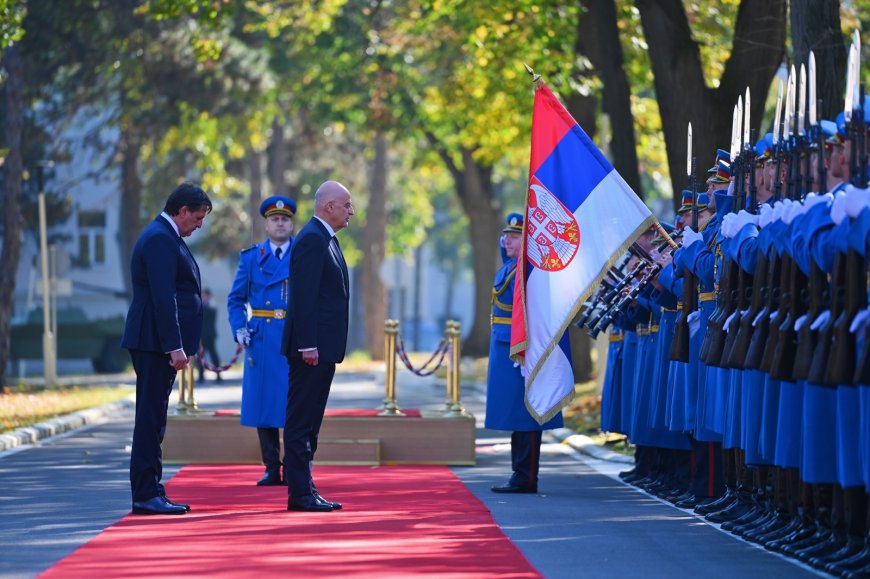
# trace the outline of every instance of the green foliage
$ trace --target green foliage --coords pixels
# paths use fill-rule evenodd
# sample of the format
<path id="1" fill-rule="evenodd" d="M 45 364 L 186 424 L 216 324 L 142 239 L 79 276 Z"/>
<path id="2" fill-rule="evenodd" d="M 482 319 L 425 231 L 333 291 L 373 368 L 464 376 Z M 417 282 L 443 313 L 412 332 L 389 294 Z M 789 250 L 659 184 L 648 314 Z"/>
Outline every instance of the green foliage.
<path id="1" fill-rule="evenodd" d="M 0 50 L 4 49 L 13 43 L 21 39 L 24 33 L 22 26 L 22 22 L 26 13 L 26 9 L 24 0 L 0 0 Z"/>

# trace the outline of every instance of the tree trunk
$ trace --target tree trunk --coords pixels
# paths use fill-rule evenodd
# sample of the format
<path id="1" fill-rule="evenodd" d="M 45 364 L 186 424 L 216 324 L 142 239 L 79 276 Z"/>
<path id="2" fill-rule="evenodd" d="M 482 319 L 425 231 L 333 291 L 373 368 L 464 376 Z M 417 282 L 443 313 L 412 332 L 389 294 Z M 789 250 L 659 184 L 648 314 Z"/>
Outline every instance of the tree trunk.
<path id="1" fill-rule="evenodd" d="M 269 176 L 273 195 L 288 195 L 287 186 L 285 179 L 285 174 L 288 162 L 288 149 L 285 137 L 284 127 L 280 120 L 276 117 L 272 122 L 271 151 L 269 167 Z M 290 197 L 295 198 L 292 194 Z"/>
<path id="2" fill-rule="evenodd" d="M 118 233 L 125 288 L 129 300 L 132 300 L 132 286 L 131 271 L 128 262 L 131 256 L 135 244 L 142 227 L 140 212 L 142 200 L 142 183 L 139 173 L 138 166 L 141 150 L 141 142 L 137 134 L 130 128 L 126 127 L 121 130 L 119 149 L 121 156 L 121 197 L 120 218 L 121 226 Z"/>
<path id="3" fill-rule="evenodd" d="M 577 82 L 581 85 L 590 83 L 585 79 L 598 76 L 597 66 L 599 61 L 599 36 L 594 12 L 598 2 L 591 0 L 580 0 L 583 7 L 577 19 L 575 45 L 574 43 L 575 61 L 583 62 L 584 56 L 588 61 L 588 66 L 581 65 L 577 73 Z M 571 91 L 565 99 L 566 108 L 590 138 L 594 140 L 597 133 L 598 107 L 598 99 L 592 91 L 585 95 L 577 91 Z"/>
<path id="4" fill-rule="evenodd" d="M 603 83 L 603 107 L 610 120 L 612 131 L 609 147 L 613 160 L 613 166 L 639 197 L 643 198 L 637 158 L 634 122 L 631 106 L 631 93 L 628 78 L 623 67 L 624 61 L 617 20 L 617 14 L 614 0 L 583 0 L 588 10 L 588 17 L 594 21 L 593 26 L 598 30 L 598 56 L 593 62 L 600 72 Z"/>
<path id="5" fill-rule="evenodd" d="M 21 139 L 23 114 L 23 65 L 17 47 L 13 45 L 6 49 L 3 59 L 3 66 L 6 72 L 5 89 L 6 99 L 5 144 L 9 151 L 4 164 L 6 170 L 5 179 L 5 206 L 3 244 L 0 253 L 0 271 L 5 272 L 0 278 L 0 392 L 4 392 L 6 383 L 6 367 L 9 355 L 10 339 L 10 329 L 15 287 L 15 275 L 20 259 L 22 243 L 22 219 L 20 203 L 22 175 L 23 171 L 22 164 Z"/>
<path id="6" fill-rule="evenodd" d="M 250 148 L 248 155 L 248 163 L 250 190 L 249 203 L 248 211 L 251 219 L 251 244 L 261 243 L 265 238 L 265 234 L 259 212 L 259 208 L 262 201 L 263 173 L 262 167 L 263 161 L 263 156 L 262 152 Z"/>
<path id="7" fill-rule="evenodd" d="M 456 184 L 457 192 L 469 221 L 474 277 L 474 317 L 472 327 L 462 346 L 462 354 L 470 356 L 484 356 L 488 354 L 491 330 L 490 325 L 492 286 L 498 259 L 498 241 L 501 230 L 502 218 L 495 197 L 492 179 L 492 167 L 479 164 L 474 159 L 470 150 L 462 149 L 462 164 Z"/>
<path id="8" fill-rule="evenodd" d="M 797 65 L 808 62 L 809 51 L 813 50 L 816 62 L 817 98 L 821 100 L 821 108 L 817 110 L 820 118 L 833 120 L 843 108 L 843 88 L 845 84 L 845 72 L 847 61 L 847 54 L 842 35 L 839 0 L 790 0 L 790 17 L 792 40 L 795 61 Z"/>
<path id="9" fill-rule="evenodd" d="M 684 188 L 686 182 L 685 167 L 688 121 L 693 123 L 693 153 L 698 159 L 699 171 L 713 161 L 716 148 L 729 148 L 733 107 L 748 85 L 752 96 L 751 125 L 757 129 L 760 125 L 767 93 L 772 79 L 784 55 L 786 6 L 785 0 L 771 0 L 764 2 L 742 1 L 738 9 L 731 55 L 727 61 L 718 89 L 706 87 L 698 46 L 692 36 L 687 16 L 681 0 L 636 0 L 652 63 L 656 93 L 661 115 L 673 188 L 676 193 Z M 681 196 L 674 194 L 674 209 L 679 205 Z"/>
<path id="10" fill-rule="evenodd" d="M 369 350 L 372 360 L 384 360 L 384 322 L 387 315 L 386 292 L 380 276 L 380 272 L 385 256 L 387 218 L 386 207 L 388 169 L 388 141 L 383 131 L 377 131 L 374 143 L 374 158 L 372 162 L 369 186 L 369 196 L 365 227 L 362 234 L 362 259 L 360 265 L 360 291 L 363 296 L 365 343 Z"/>

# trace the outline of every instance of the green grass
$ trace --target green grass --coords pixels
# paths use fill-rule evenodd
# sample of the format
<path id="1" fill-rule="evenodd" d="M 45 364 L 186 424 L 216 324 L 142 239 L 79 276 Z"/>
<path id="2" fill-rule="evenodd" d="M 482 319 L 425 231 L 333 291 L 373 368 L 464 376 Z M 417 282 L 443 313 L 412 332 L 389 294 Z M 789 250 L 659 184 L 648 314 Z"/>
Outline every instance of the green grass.
<path id="1" fill-rule="evenodd" d="M 125 399 L 136 392 L 132 387 L 71 387 L 28 391 L 24 390 L 0 394 L 0 433 L 35 424 L 65 414 Z"/>

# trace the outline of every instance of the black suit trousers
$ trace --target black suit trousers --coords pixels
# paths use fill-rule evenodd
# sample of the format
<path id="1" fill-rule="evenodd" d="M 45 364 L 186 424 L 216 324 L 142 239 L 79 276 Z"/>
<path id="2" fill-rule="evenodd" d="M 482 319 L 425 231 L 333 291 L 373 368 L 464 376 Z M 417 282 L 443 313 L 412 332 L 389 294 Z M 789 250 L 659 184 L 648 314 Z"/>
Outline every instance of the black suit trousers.
<path id="1" fill-rule="evenodd" d="M 284 435 L 284 477 L 288 484 L 288 492 L 291 497 L 299 497 L 311 494 L 313 487 L 311 472 L 312 464 L 317 447 L 318 434 L 321 426 L 336 365 L 321 361 L 315 367 L 305 363 L 300 356 L 290 357 L 289 388 Z"/>
<path id="2" fill-rule="evenodd" d="M 146 501 L 162 493 L 162 458 L 161 445 L 166 431 L 168 402 L 176 372 L 169 364 L 169 356 L 162 353 L 138 350 L 130 350 L 133 366 L 137 376 L 135 420 L 130 463 L 130 477 L 133 501 Z"/>

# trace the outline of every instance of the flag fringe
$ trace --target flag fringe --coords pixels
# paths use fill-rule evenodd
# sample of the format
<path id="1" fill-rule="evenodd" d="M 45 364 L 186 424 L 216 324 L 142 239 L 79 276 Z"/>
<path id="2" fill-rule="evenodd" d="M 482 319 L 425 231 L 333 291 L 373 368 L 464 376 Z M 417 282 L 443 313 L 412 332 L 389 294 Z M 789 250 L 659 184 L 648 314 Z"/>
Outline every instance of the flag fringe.
<path id="1" fill-rule="evenodd" d="M 563 334 L 574 320 L 583 304 L 607 274 L 607 272 L 639 237 L 646 230 L 657 221 L 654 215 L 649 215 L 640 224 L 608 259 L 590 284 L 584 290 L 572 306 L 570 315 L 566 316 L 565 320 L 537 361 L 536 365 L 526 379 L 525 393 L 527 394 L 543 364 L 561 339 Z M 541 416 L 531 407 L 527 395 L 525 402 L 530 413 L 539 424 L 543 424 L 557 414 L 574 396 L 573 390 L 548 412 Z M 511 348 L 512 359 L 515 349 L 519 350 L 521 345 L 525 347 L 528 341 L 528 337 L 524 343 Z M 525 295 L 522 302 L 525 309 Z M 523 284 L 521 291 L 525 289 Z"/>

